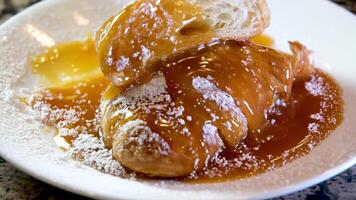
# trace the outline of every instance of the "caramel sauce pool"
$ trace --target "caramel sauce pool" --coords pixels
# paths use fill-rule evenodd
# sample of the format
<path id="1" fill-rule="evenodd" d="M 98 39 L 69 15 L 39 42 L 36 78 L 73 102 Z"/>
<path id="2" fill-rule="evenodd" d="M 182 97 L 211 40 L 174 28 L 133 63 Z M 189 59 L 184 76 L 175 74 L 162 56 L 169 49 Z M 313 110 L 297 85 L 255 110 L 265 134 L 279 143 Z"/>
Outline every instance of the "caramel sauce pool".
<path id="1" fill-rule="evenodd" d="M 342 121 L 343 106 L 341 90 L 334 80 L 318 69 L 311 77 L 293 83 L 291 101 L 280 107 L 275 107 L 276 111 L 268 116 L 270 124 L 257 138 L 255 134 L 249 134 L 242 144 L 235 148 L 222 151 L 214 161 L 210 162 L 204 171 L 193 178 L 185 178 L 177 179 L 193 183 L 200 183 L 226 181 L 252 176 L 281 166 L 293 160 L 306 154 L 328 136 Z M 97 111 L 99 107 L 101 97 L 108 84 L 108 82 L 101 73 L 98 66 L 98 62 L 93 41 L 88 41 L 63 44 L 50 48 L 45 54 L 35 57 L 32 61 L 33 72 L 41 77 L 41 83 L 49 87 L 38 93 L 30 104 L 34 107 L 36 103 L 46 104 L 53 110 L 73 110 L 80 113 L 80 117 L 67 124 L 60 124 L 61 118 L 45 122 L 54 128 L 78 128 L 99 136 L 97 123 L 100 118 Z M 274 43 L 270 37 L 261 36 L 253 39 L 254 42 L 270 47 Z M 61 136 L 68 146 L 76 136 L 72 134 L 67 136 Z M 310 89 L 317 89 L 323 88 L 322 95 L 317 95 L 311 93 Z"/>
<path id="2" fill-rule="evenodd" d="M 328 136 L 332 131 L 336 129 L 343 119 L 343 107 L 340 88 L 331 77 L 318 69 L 310 78 L 296 82 L 293 84 L 291 101 L 294 103 L 289 102 L 286 107 L 281 108 L 282 114 L 272 114 L 267 118 L 274 123 L 262 131 L 259 138 L 249 132 L 247 137 L 239 148 L 231 150 L 225 150 L 218 156 L 222 161 L 226 160 L 230 161 L 242 156 L 255 157 L 251 160 L 247 158 L 245 163 L 243 162 L 238 165 L 242 166 L 238 168 L 232 167 L 227 170 L 214 162 L 210 163 L 208 169 L 219 170 L 226 173 L 223 176 L 212 179 L 206 174 L 202 174 L 198 180 L 188 181 L 191 182 L 204 182 L 232 180 L 238 178 L 242 178 L 269 171 L 276 167 L 280 167 L 293 160 L 305 155 Z M 305 86 L 310 81 L 319 80 L 323 80 L 323 84 L 326 89 L 326 93 L 322 96 L 312 96 Z"/>
<path id="3" fill-rule="evenodd" d="M 59 45 L 49 48 L 44 54 L 36 56 L 31 60 L 33 73 L 40 76 L 40 84 L 48 86 L 45 90 L 39 92 L 35 97 L 35 101 L 31 103 L 33 107 L 36 102 L 49 105 L 50 109 L 60 112 L 67 110 L 70 111 L 72 110 L 79 114 L 79 119 L 73 119 L 68 124 L 60 125 L 65 119 L 57 118 L 51 121 L 45 123 L 56 128 L 66 128 L 70 129 L 75 128 L 80 130 L 77 131 L 85 130 L 98 136 L 98 128 L 95 124 L 97 117 L 97 110 L 99 106 L 102 92 L 106 89 L 108 82 L 103 75 L 99 67 L 94 41 L 88 39 L 84 42 L 78 41 Z M 58 133 L 55 139 L 57 145 L 66 149 L 75 137 L 70 136 L 60 137 Z"/>

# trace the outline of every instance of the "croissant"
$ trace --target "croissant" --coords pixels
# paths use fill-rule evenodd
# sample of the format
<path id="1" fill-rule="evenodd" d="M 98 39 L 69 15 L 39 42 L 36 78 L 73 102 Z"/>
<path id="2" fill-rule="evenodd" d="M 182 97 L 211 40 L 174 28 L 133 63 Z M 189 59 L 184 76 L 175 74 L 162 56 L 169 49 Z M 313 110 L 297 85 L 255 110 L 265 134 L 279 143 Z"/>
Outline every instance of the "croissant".
<path id="1" fill-rule="evenodd" d="M 114 158 L 130 169 L 152 176 L 167 177 L 174 177 L 185 176 L 203 170 L 207 163 L 225 148 L 232 148 L 236 146 L 246 137 L 247 133 L 257 133 L 268 124 L 266 113 L 277 101 L 288 101 L 293 81 L 299 78 L 311 68 L 307 50 L 300 43 L 290 43 L 295 55 L 288 55 L 269 48 L 258 46 L 248 41 L 221 40 L 206 44 L 204 47 L 194 48 L 172 56 L 157 64 L 159 70 L 148 83 L 122 91 L 111 85 L 105 93 L 101 104 L 102 116 L 102 137 L 106 145 L 112 149 Z"/>
<path id="2" fill-rule="evenodd" d="M 266 2 L 262 0 L 247 1 L 247 0 L 220 1 L 204 0 L 182 0 L 178 1 L 162 0 L 138 0 L 107 21 L 98 32 L 96 39 L 101 69 L 111 84 L 104 94 L 101 103 L 101 136 L 106 146 L 112 149 L 113 157 L 129 169 L 151 176 L 168 177 L 177 177 L 198 173 L 225 148 L 235 148 L 249 134 L 259 134 L 268 124 L 267 115 L 269 109 L 277 102 L 289 101 L 293 81 L 308 74 L 311 68 L 308 52 L 304 46 L 298 43 L 291 43 L 292 55 L 285 54 L 266 47 L 258 46 L 246 39 L 261 33 L 269 24 L 270 15 Z"/>

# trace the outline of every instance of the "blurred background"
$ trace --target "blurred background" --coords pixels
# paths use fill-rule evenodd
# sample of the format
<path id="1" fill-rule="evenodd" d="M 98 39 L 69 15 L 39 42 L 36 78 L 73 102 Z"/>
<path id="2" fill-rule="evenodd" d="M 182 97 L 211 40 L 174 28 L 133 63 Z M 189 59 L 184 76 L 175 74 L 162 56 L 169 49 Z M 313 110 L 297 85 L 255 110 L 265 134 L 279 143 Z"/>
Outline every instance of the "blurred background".
<path id="1" fill-rule="evenodd" d="M 0 200 L 18 200 L 27 199 L 70 200 L 75 200 L 88 199 L 64 191 L 51 186 L 36 180 L 29 176 L 23 173 L 18 171 L 0 157 Z M 318 185 L 312 187 L 296 193 L 287 196 L 276 198 L 277 199 L 321 199 L 326 200 L 331 199 L 352 200 L 356 200 L 356 165 L 354 167 L 339 175 Z M 42 0 L 0 0 L 0 25 L 12 16 L 29 6 L 30 6 Z M 334 2 L 356 14 L 356 0 L 331 0 Z"/>

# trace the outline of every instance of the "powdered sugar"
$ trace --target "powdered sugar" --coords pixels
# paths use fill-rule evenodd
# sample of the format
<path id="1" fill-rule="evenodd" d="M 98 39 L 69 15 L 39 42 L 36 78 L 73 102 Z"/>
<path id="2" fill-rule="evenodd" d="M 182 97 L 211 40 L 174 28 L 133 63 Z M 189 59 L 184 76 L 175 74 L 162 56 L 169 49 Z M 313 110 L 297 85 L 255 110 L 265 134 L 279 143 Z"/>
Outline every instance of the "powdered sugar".
<path id="1" fill-rule="evenodd" d="M 203 138 L 205 142 L 209 145 L 216 145 L 221 148 L 222 146 L 223 148 L 224 144 L 219 135 L 218 130 L 216 127 L 209 123 L 205 123 L 203 127 Z"/>
<path id="2" fill-rule="evenodd" d="M 314 76 L 312 76 L 312 79 L 308 82 L 305 85 L 305 87 L 310 94 L 314 96 L 321 96 L 325 94 L 325 86 L 324 81 L 322 77 Z"/>
<path id="3" fill-rule="evenodd" d="M 252 171 L 257 170 L 262 167 L 263 167 L 266 161 L 264 159 L 258 158 L 254 155 L 253 151 L 249 150 L 247 146 L 243 143 L 242 142 L 238 148 L 234 150 L 236 155 L 239 155 L 232 159 L 227 159 L 226 157 L 219 155 L 215 157 L 212 161 L 213 164 L 211 168 L 210 166 L 206 171 L 202 172 L 209 177 L 221 177 L 229 173 L 234 170 L 243 170 Z M 271 156 L 270 159 L 273 159 L 273 156 Z"/>
<path id="4" fill-rule="evenodd" d="M 243 130 L 247 131 L 247 120 L 246 118 L 243 114 L 241 110 L 235 103 L 234 99 L 227 93 L 217 88 L 212 82 L 207 79 L 200 77 L 195 77 L 193 80 L 193 86 L 196 90 L 202 94 L 204 99 L 214 101 L 222 110 L 227 112 L 231 112 L 233 116 L 235 116 L 237 120 L 241 123 L 242 127 Z"/>
<path id="5" fill-rule="evenodd" d="M 117 161 L 112 158 L 112 151 L 105 148 L 104 144 L 101 140 L 94 136 L 86 134 L 81 134 L 73 141 L 72 146 L 67 153 L 74 159 L 83 162 L 84 164 L 92 167 L 105 173 L 121 177 L 130 178 L 134 178 L 135 174 L 128 171 Z"/>
<path id="6" fill-rule="evenodd" d="M 150 82 L 143 85 L 139 87 L 129 89 L 128 91 L 121 95 L 116 98 L 110 104 L 113 106 L 117 107 L 119 111 L 132 110 L 141 110 L 148 114 L 154 110 L 165 113 L 168 116 L 170 116 L 175 119 L 183 115 L 184 111 L 184 106 L 177 106 L 173 103 L 172 103 L 170 95 L 167 93 L 166 89 L 167 87 L 165 78 L 162 73 L 158 73 Z"/>
<path id="7" fill-rule="evenodd" d="M 125 124 L 119 128 L 118 133 L 121 133 L 114 136 L 118 140 L 113 142 L 113 152 L 119 154 L 123 151 L 130 149 L 131 153 L 138 153 L 132 155 L 137 157 L 142 156 L 142 152 L 150 152 L 152 156 L 168 156 L 170 151 L 170 147 L 168 143 L 157 133 L 153 132 L 150 128 L 147 123 L 141 120 L 134 120 Z"/>
<path id="8" fill-rule="evenodd" d="M 318 121 L 319 122 L 324 122 L 324 118 L 322 114 L 322 111 L 318 112 L 320 113 L 312 114 L 310 117 L 310 118 Z"/>
<path id="9" fill-rule="evenodd" d="M 121 116 L 125 116 L 125 113 L 133 111 L 138 112 L 142 111 L 147 114 L 152 113 L 156 113 L 157 117 L 156 124 L 160 123 L 159 118 L 166 120 L 170 124 L 175 124 L 176 128 L 185 128 L 186 121 L 183 117 L 185 109 L 182 105 L 176 105 L 172 100 L 170 96 L 167 91 L 167 86 L 165 78 L 163 74 L 160 72 L 155 76 L 153 77 L 151 81 L 141 86 L 134 88 L 129 89 L 128 91 L 117 97 L 108 105 L 102 105 L 102 110 L 108 110 L 104 107 L 108 106 L 111 109 L 115 111 L 109 114 L 113 117 Z"/>
<path id="10" fill-rule="evenodd" d="M 308 126 L 308 131 L 311 133 L 317 133 L 318 131 L 319 125 L 315 123 L 310 123 Z"/>
<path id="11" fill-rule="evenodd" d="M 62 137 L 69 137 L 67 136 L 72 137 L 76 137 L 78 136 L 78 132 L 77 130 L 72 128 L 73 129 L 65 128 L 61 128 L 60 130 L 59 128 L 58 134 Z"/>
<path id="12" fill-rule="evenodd" d="M 46 124 L 50 125 L 54 125 L 59 129 L 72 125 L 78 122 L 80 118 L 81 113 L 73 109 L 52 109 L 49 104 L 46 104 L 42 102 L 37 102 L 33 105 L 33 109 L 38 111 L 40 114 L 41 120 Z"/>

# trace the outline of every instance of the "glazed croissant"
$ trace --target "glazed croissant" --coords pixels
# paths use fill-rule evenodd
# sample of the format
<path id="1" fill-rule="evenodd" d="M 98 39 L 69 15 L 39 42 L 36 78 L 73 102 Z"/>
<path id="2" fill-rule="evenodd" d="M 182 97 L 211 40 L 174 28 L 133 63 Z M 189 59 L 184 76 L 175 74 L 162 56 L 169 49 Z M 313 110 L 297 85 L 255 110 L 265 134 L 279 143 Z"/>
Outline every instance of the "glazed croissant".
<path id="1" fill-rule="evenodd" d="M 245 137 L 248 131 L 256 133 L 268 124 L 265 113 L 277 100 L 284 101 L 288 100 L 293 82 L 293 68 L 295 60 L 298 56 L 288 56 L 267 48 L 258 46 L 249 42 L 221 41 L 222 42 L 201 51 L 192 50 L 170 59 L 162 65 L 170 67 L 158 72 L 148 83 L 119 93 L 113 85 L 106 91 L 102 105 L 102 136 L 107 146 L 112 148 L 114 157 L 129 168 L 149 175 L 167 177 L 185 176 L 195 171 L 201 171 L 209 160 L 213 158 L 222 149 L 235 146 Z M 295 43 L 291 45 L 294 50 L 299 44 Z M 192 58 L 187 61 L 183 58 Z M 223 66 L 224 70 L 219 71 Z"/>
<path id="2" fill-rule="evenodd" d="M 113 157 L 130 169 L 150 176 L 169 177 L 185 176 L 200 172 L 222 149 L 235 147 L 249 134 L 257 134 L 269 123 L 266 116 L 270 108 L 278 101 L 288 101 L 293 83 L 297 79 L 309 74 L 312 69 L 309 61 L 308 52 L 305 47 L 298 43 L 290 43 L 293 56 L 281 53 L 269 48 L 256 45 L 239 37 L 248 35 L 250 37 L 264 30 L 264 25 L 257 31 L 248 26 L 236 32 L 236 38 L 224 37 L 221 31 L 214 30 L 201 12 L 187 2 L 173 8 L 167 1 L 156 1 L 147 0 L 136 2 L 121 13 L 108 21 L 99 32 L 97 37 L 101 66 L 105 74 L 112 83 L 103 96 L 101 107 L 102 120 L 101 125 L 101 135 L 107 147 L 112 149 Z M 269 19 L 269 10 L 258 10 L 249 4 L 261 4 L 265 5 L 265 1 L 246 1 L 246 7 L 238 9 L 253 9 L 254 19 Z M 189 16 L 199 20 L 189 25 L 188 35 L 182 34 L 180 26 L 186 27 L 184 23 L 183 8 L 192 9 Z M 136 17 L 142 17 L 147 24 L 137 24 Z M 173 24 L 170 28 L 168 21 L 159 21 L 168 17 Z M 167 38 L 179 41 L 178 44 L 167 42 Z M 140 27 L 135 27 L 135 32 L 130 32 L 135 24 Z M 132 43 L 133 47 L 124 48 Z M 160 12 L 166 12 L 163 18 Z M 152 6 L 147 10 L 147 6 Z"/>

